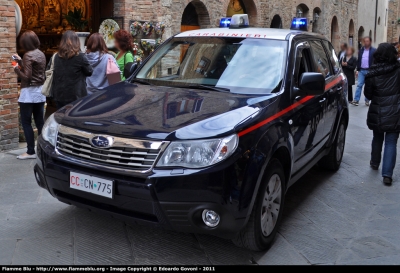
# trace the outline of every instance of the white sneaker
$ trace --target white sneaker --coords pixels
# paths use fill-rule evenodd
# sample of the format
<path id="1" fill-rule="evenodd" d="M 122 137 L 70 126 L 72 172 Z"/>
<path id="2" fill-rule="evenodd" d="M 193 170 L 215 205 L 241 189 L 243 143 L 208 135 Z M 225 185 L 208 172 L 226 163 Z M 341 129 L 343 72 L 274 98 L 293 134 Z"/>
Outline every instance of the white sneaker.
<path id="1" fill-rule="evenodd" d="M 36 154 L 32 155 L 26 154 L 27 153 L 17 156 L 17 159 L 24 160 L 31 159 L 35 159 L 37 158 Z"/>

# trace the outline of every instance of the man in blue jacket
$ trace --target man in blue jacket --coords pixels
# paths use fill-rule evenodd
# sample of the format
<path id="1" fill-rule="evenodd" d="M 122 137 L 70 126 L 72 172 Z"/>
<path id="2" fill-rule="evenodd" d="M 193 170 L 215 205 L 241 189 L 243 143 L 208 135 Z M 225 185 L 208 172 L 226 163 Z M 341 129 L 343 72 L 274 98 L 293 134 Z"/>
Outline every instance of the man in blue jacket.
<path id="1" fill-rule="evenodd" d="M 363 46 L 359 51 L 358 58 L 357 73 L 358 79 L 358 83 L 355 95 L 354 101 L 349 103 L 353 105 L 357 106 L 359 105 L 359 101 L 361 97 L 362 90 L 365 83 L 365 77 L 367 74 L 370 67 L 372 66 L 373 62 L 373 56 L 376 50 L 376 49 L 371 46 L 372 42 L 372 38 L 370 37 L 365 37 L 363 40 L 364 44 L 364 48 Z M 370 106 L 370 101 L 366 98 L 365 97 L 365 102 L 366 106 Z"/>

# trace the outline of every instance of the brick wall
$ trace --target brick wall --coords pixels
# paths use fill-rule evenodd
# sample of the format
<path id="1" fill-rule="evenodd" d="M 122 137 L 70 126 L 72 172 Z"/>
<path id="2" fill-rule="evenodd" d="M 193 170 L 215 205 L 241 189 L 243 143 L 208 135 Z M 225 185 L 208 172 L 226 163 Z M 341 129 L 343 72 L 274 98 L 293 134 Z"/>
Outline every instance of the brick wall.
<path id="1" fill-rule="evenodd" d="M 0 0 L 0 151 L 9 150 L 18 147 L 18 106 L 17 79 L 11 65 L 11 55 L 16 52 L 15 12 L 12 0 Z"/>
<path id="2" fill-rule="evenodd" d="M 398 0 L 391 0 L 393 1 L 389 1 L 388 15 L 388 19 L 387 38 L 388 42 L 396 43 L 399 41 L 400 29 L 400 24 L 398 24 L 398 20 L 400 17 L 400 1 Z"/>

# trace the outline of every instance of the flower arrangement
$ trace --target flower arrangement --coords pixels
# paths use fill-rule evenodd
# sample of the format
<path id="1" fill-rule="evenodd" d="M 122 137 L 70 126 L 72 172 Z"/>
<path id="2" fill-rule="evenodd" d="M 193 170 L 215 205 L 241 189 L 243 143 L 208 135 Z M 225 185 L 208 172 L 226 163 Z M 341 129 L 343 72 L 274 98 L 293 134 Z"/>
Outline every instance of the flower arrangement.
<path id="1" fill-rule="evenodd" d="M 142 28 L 143 27 L 141 23 L 137 21 L 136 21 L 132 23 L 130 27 L 130 31 L 132 35 L 133 36 L 135 37 L 136 36 L 141 32 Z"/>
<path id="2" fill-rule="evenodd" d="M 159 38 L 155 40 L 155 42 L 154 49 L 155 49 L 159 46 L 164 42 L 161 38 Z"/>
<path id="3" fill-rule="evenodd" d="M 139 44 L 135 42 L 134 41 L 132 49 L 133 53 L 133 55 L 137 55 L 137 53 L 139 49 Z"/>
<path id="4" fill-rule="evenodd" d="M 153 24 L 150 22 L 145 22 L 144 24 L 143 22 L 142 28 L 142 32 L 144 36 L 147 36 L 151 34 L 153 29 Z"/>
<path id="5" fill-rule="evenodd" d="M 139 63 L 137 64 L 141 63 L 142 59 L 142 57 L 138 55 L 134 55 L 134 59 L 133 62 L 135 63 Z"/>
<path id="6" fill-rule="evenodd" d="M 154 48 L 154 43 L 152 43 L 146 40 L 142 40 L 141 42 L 142 48 L 145 49 L 143 50 L 147 52 L 151 52 L 153 51 L 155 47 Z"/>
<path id="7" fill-rule="evenodd" d="M 163 35 L 164 31 L 166 26 L 165 23 L 161 22 L 158 22 L 155 26 L 154 28 L 156 35 L 161 36 Z"/>

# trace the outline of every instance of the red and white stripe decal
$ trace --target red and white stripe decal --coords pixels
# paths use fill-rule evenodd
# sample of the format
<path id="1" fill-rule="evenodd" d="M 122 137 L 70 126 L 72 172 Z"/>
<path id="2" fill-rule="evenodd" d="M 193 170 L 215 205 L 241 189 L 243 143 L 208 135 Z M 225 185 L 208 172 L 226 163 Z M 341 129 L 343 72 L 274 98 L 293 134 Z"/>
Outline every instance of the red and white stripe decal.
<path id="1" fill-rule="evenodd" d="M 246 129 L 238 133 L 239 138 L 240 137 L 245 135 L 267 124 L 284 115 L 298 107 L 304 104 L 311 99 L 315 97 L 313 96 L 308 96 L 306 97 L 286 108 L 270 117 Z M 339 83 L 343 80 L 342 76 L 341 76 L 339 77 L 338 77 L 334 80 L 328 83 L 325 88 L 326 92 Z"/>

